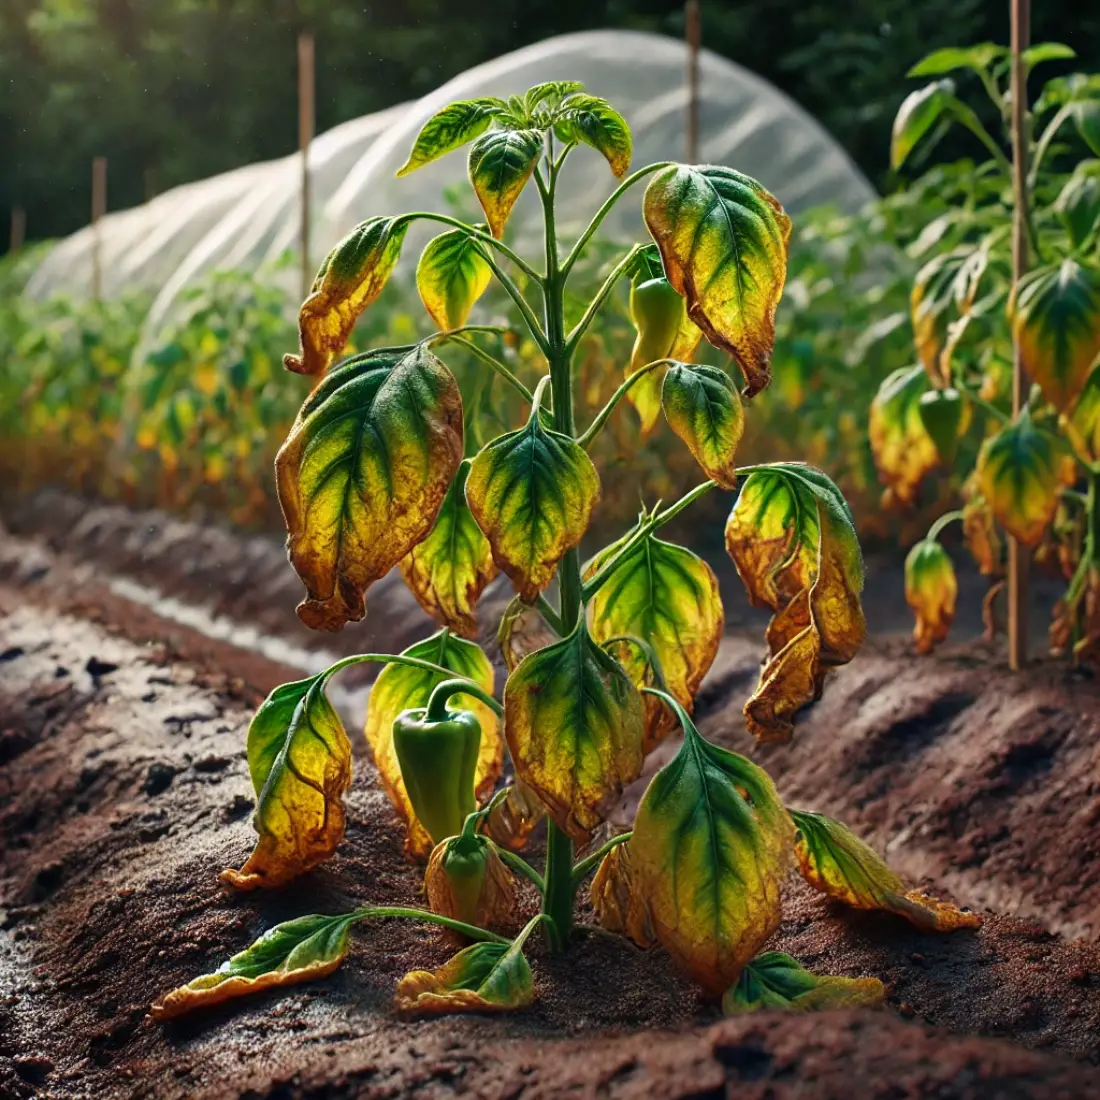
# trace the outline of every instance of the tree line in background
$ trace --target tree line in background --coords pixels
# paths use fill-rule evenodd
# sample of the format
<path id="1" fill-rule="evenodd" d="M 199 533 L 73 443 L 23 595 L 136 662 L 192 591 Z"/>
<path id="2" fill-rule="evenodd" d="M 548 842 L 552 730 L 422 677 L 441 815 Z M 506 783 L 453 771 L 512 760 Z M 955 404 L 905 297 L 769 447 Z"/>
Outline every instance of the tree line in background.
<path id="1" fill-rule="evenodd" d="M 89 161 L 99 153 L 111 158 L 110 207 L 120 209 L 183 182 L 290 152 L 296 147 L 295 36 L 306 28 L 316 35 L 318 59 L 318 130 L 427 93 L 469 67 L 553 34 L 606 27 L 635 28 L 678 36 L 684 32 L 681 0 L 497 0 L 480 6 L 434 0 L 3 0 L 0 16 L 0 208 L 25 207 L 29 238 L 69 234 L 89 220 Z M 774 82 L 821 119 L 871 178 L 883 187 L 890 123 L 907 87 L 903 77 L 912 60 L 936 45 L 1007 37 L 1007 5 L 999 0 L 857 0 L 844 6 L 798 0 L 703 0 L 704 45 Z M 1100 9 L 1066 21 L 1057 6 L 1038 6 L 1033 39 L 1054 38 L 1074 46 L 1086 69 L 1100 67 Z"/>

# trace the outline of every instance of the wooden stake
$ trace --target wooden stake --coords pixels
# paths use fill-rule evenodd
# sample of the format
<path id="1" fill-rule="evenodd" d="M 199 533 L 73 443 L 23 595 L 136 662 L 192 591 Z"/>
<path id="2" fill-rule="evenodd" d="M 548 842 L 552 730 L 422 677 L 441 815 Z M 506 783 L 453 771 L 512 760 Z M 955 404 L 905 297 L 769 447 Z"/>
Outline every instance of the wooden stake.
<path id="1" fill-rule="evenodd" d="M 310 190 L 309 149 L 314 136 L 315 122 L 315 59 L 314 40 L 312 34 L 303 31 L 298 38 L 299 143 L 301 152 L 300 223 L 301 294 L 303 299 L 308 296 L 312 282 L 313 274 L 310 257 Z"/>
<path id="2" fill-rule="evenodd" d="M 697 163 L 699 158 L 700 119 L 699 100 L 699 54 L 701 46 L 701 13 L 700 0 L 685 0 L 685 36 L 687 47 L 687 76 L 688 102 L 686 136 L 686 159 L 689 164 Z"/>
<path id="3" fill-rule="evenodd" d="M 25 239 L 26 223 L 26 210 L 20 206 L 16 206 L 11 209 L 9 252 L 13 255 L 17 254 L 22 248 Z"/>
<path id="4" fill-rule="evenodd" d="M 1014 206 L 1012 243 L 1014 288 L 1028 268 L 1028 201 L 1027 178 L 1030 157 L 1028 128 L 1027 75 L 1022 55 L 1029 45 L 1030 29 L 1030 0 L 1010 0 L 1011 33 L 1011 120 Z M 1010 536 L 1008 542 L 1008 628 L 1010 669 L 1018 670 L 1026 664 L 1028 656 L 1028 588 L 1030 557 L 1029 549 Z M 1014 341 L 1013 356 L 1013 416 L 1018 417 L 1027 400 L 1029 387 L 1023 366 L 1020 345 Z"/>
<path id="5" fill-rule="evenodd" d="M 107 200 L 107 158 L 102 156 L 93 158 L 92 170 L 91 224 L 92 228 L 92 295 L 94 300 L 100 300 L 102 288 L 101 238 L 99 225 L 100 219 L 106 214 Z"/>

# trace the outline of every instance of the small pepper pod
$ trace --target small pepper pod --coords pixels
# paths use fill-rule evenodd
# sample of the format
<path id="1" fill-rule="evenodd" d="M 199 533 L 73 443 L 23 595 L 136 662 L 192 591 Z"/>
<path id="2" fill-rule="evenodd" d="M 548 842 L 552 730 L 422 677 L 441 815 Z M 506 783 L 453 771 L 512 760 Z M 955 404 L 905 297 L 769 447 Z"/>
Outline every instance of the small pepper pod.
<path id="1" fill-rule="evenodd" d="M 632 353 L 630 372 L 636 371 L 646 364 L 669 356 L 675 345 L 686 315 L 685 301 L 662 275 L 632 285 L 629 298 L 629 309 L 637 334 Z"/>
<path id="2" fill-rule="evenodd" d="M 475 810 L 475 778 L 481 738 L 481 726 L 475 714 L 464 710 L 446 710 L 443 718 L 436 720 L 429 717 L 427 708 L 415 708 L 400 712 L 393 723 L 393 742 L 404 783 L 415 814 L 436 844 L 460 833 L 467 815 Z"/>
<path id="3" fill-rule="evenodd" d="M 507 929 L 516 925 L 516 901 L 515 880 L 502 861 L 491 842 L 473 831 L 441 841 L 433 850 L 425 874 L 425 886 L 430 907 L 435 913 L 484 928 Z"/>

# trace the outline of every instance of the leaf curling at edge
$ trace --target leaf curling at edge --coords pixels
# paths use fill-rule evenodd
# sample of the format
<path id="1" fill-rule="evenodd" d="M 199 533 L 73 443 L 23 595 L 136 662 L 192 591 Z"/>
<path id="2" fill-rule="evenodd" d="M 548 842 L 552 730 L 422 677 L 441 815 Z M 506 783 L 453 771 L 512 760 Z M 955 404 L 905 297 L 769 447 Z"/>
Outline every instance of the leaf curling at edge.
<path id="1" fill-rule="evenodd" d="M 499 238 L 515 204 L 531 176 L 544 149 L 544 137 L 541 131 L 532 129 L 494 129 L 478 138 L 471 147 L 468 160 L 468 174 L 476 195 L 486 216 L 492 235 Z"/>
<path id="2" fill-rule="evenodd" d="M 668 424 L 684 442 L 704 473 L 722 488 L 733 489 L 736 484 L 736 452 L 744 431 L 744 413 L 733 382 L 723 370 L 712 366 L 677 363 L 670 366 L 664 377 L 661 392 L 661 403 Z"/>
<path id="3" fill-rule="evenodd" d="M 896 502 L 904 506 L 911 505 L 926 474 L 939 464 L 940 459 L 934 442 L 925 429 L 919 413 L 919 399 L 929 389 L 924 367 L 915 366 L 894 371 L 883 381 L 870 405 L 869 434 L 872 453 L 880 479 L 887 487 L 884 503 L 887 507 Z"/>
<path id="4" fill-rule="evenodd" d="M 437 326 L 444 331 L 461 328 L 466 322 L 472 308 L 487 288 L 492 277 L 491 268 L 480 252 L 480 247 L 467 231 L 456 229 L 441 234 L 429 241 L 422 252 L 416 268 L 416 286 L 426 310 Z"/>
<path id="5" fill-rule="evenodd" d="M 816 975 L 805 969 L 791 956 L 783 952 L 771 951 L 760 954 L 747 965 L 738 980 L 722 997 L 723 1015 L 732 1016 L 763 1010 L 782 1010 L 799 1012 L 838 1008 L 879 1005 L 885 998 L 885 987 L 879 979 Z"/>
<path id="6" fill-rule="evenodd" d="M 639 889 L 629 850 L 628 840 L 610 850 L 600 863 L 590 887 L 590 900 L 601 927 L 611 932 L 627 936 L 640 948 L 647 949 L 658 944 L 647 904 Z"/>
<path id="7" fill-rule="evenodd" d="M 408 159 L 396 174 L 401 177 L 461 147 L 483 134 L 496 118 L 507 112 L 507 105 L 501 100 L 490 96 L 477 99 L 453 102 L 442 108 L 426 120 L 416 138 Z"/>

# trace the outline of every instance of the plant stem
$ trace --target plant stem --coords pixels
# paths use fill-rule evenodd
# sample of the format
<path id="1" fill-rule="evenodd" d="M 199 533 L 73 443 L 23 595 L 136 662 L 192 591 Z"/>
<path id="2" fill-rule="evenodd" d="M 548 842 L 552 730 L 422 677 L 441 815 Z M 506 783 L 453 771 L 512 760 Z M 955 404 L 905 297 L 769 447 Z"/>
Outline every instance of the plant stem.
<path id="1" fill-rule="evenodd" d="M 521 857 L 516 853 L 506 848 L 495 845 L 497 853 L 502 862 L 533 883 L 540 893 L 544 893 L 545 885 L 542 876 Z"/>
<path id="2" fill-rule="evenodd" d="M 432 690 L 427 704 L 426 717 L 428 721 L 444 721 L 448 718 L 447 703 L 450 697 L 457 694 L 471 695 L 487 705 L 499 716 L 503 716 L 503 707 L 491 694 L 464 678 L 450 678 L 440 683 Z"/>
<path id="3" fill-rule="evenodd" d="M 439 342 L 449 342 L 457 344 L 463 347 L 502 377 L 520 393 L 529 404 L 533 399 L 531 390 L 503 363 L 471 341 L 459 336 L 448 334 L 443 334 Z"/>
<path id="4" fill-rule="evenodd" d="M 557 633 L 559 637 L 564 637 L 565 633 L 560 616 L 542 593 L 536 599 L 535 606 L 548 625 Z"/>
<path id="5" fill-rule="evenodd" d="M 573 869 L 574 882 L 579 885 L 587 874 L 601 861 L 606 854 L 619 845 L 628 841 L 632 835 L 632 831 L 614 836 L 597 850 L 576 863 Z"/>
<path id="6" fill-rule="evenodd" d="M 580 340 L 601 306 L 611 293 L 621 276 L 628 272 L 642 246 L 636 244 L 613 268 L 589 304 L 580 320 L 566 339 L 566 347 L 570 354 L 576 349 Z"/>
<path id="7" fill-rule="evenodd" d="M 530 278 L 537 281 L 541 278 L 536 271 L 508 246 L 504 242 L 477 228 L 450 216 L 431 212 L 417 212 L 406 216 L 406 220 L 426 220 L 435 221 L 465 231 L 470 237 L 484 245 L 493 247 L 506 257 Z"/>
<path id="8" fill-rule="evenodd" d="M 343 658 L 327 668 L 320 675 L 323 686 L 337 673 L 345 668 L 362 663 L 400 664 L 440 674 L 451 679 L 457 678 L 454 671 L 445 667 L 426 660 L 399 654 L 373 653 L 353 655 Z M 475 681 L 459 677 L 467 686 L 466 690 L 471 692 L 475 688 L 480 689 Z"/>
<path id="9" fill-rule="evenodd" d="M 503 944 L 510 944 L 512 941 L 488 930 L 429 911 L 410 907 L 388 907 L 366 906 L 357 911 L 359 919 L 382 918 L 401 918 L 417 920 L 437 924 L 460 933 L 473 940 Z"/>
<path id="10" fill-rule="evenodd" d="M 931 526 L 926 536 L 928 540 L 935 540 L 945 527 L 952 522 L 963 519 L 963 512 L 960 510 L 954 510 L 946 513 L 938 518 Z"/>
<path id="11" fill-rule="evenodd" d="M 601 429 L 616 407 L 634 385 L 643 377 L 651 371 L 663 365 L 674 363 L 672 359 L 660 359 L 646 364 L 627 377 L 620 385 L 584 432 L 576 440 L 581 446 L 586 448 Z"/>

